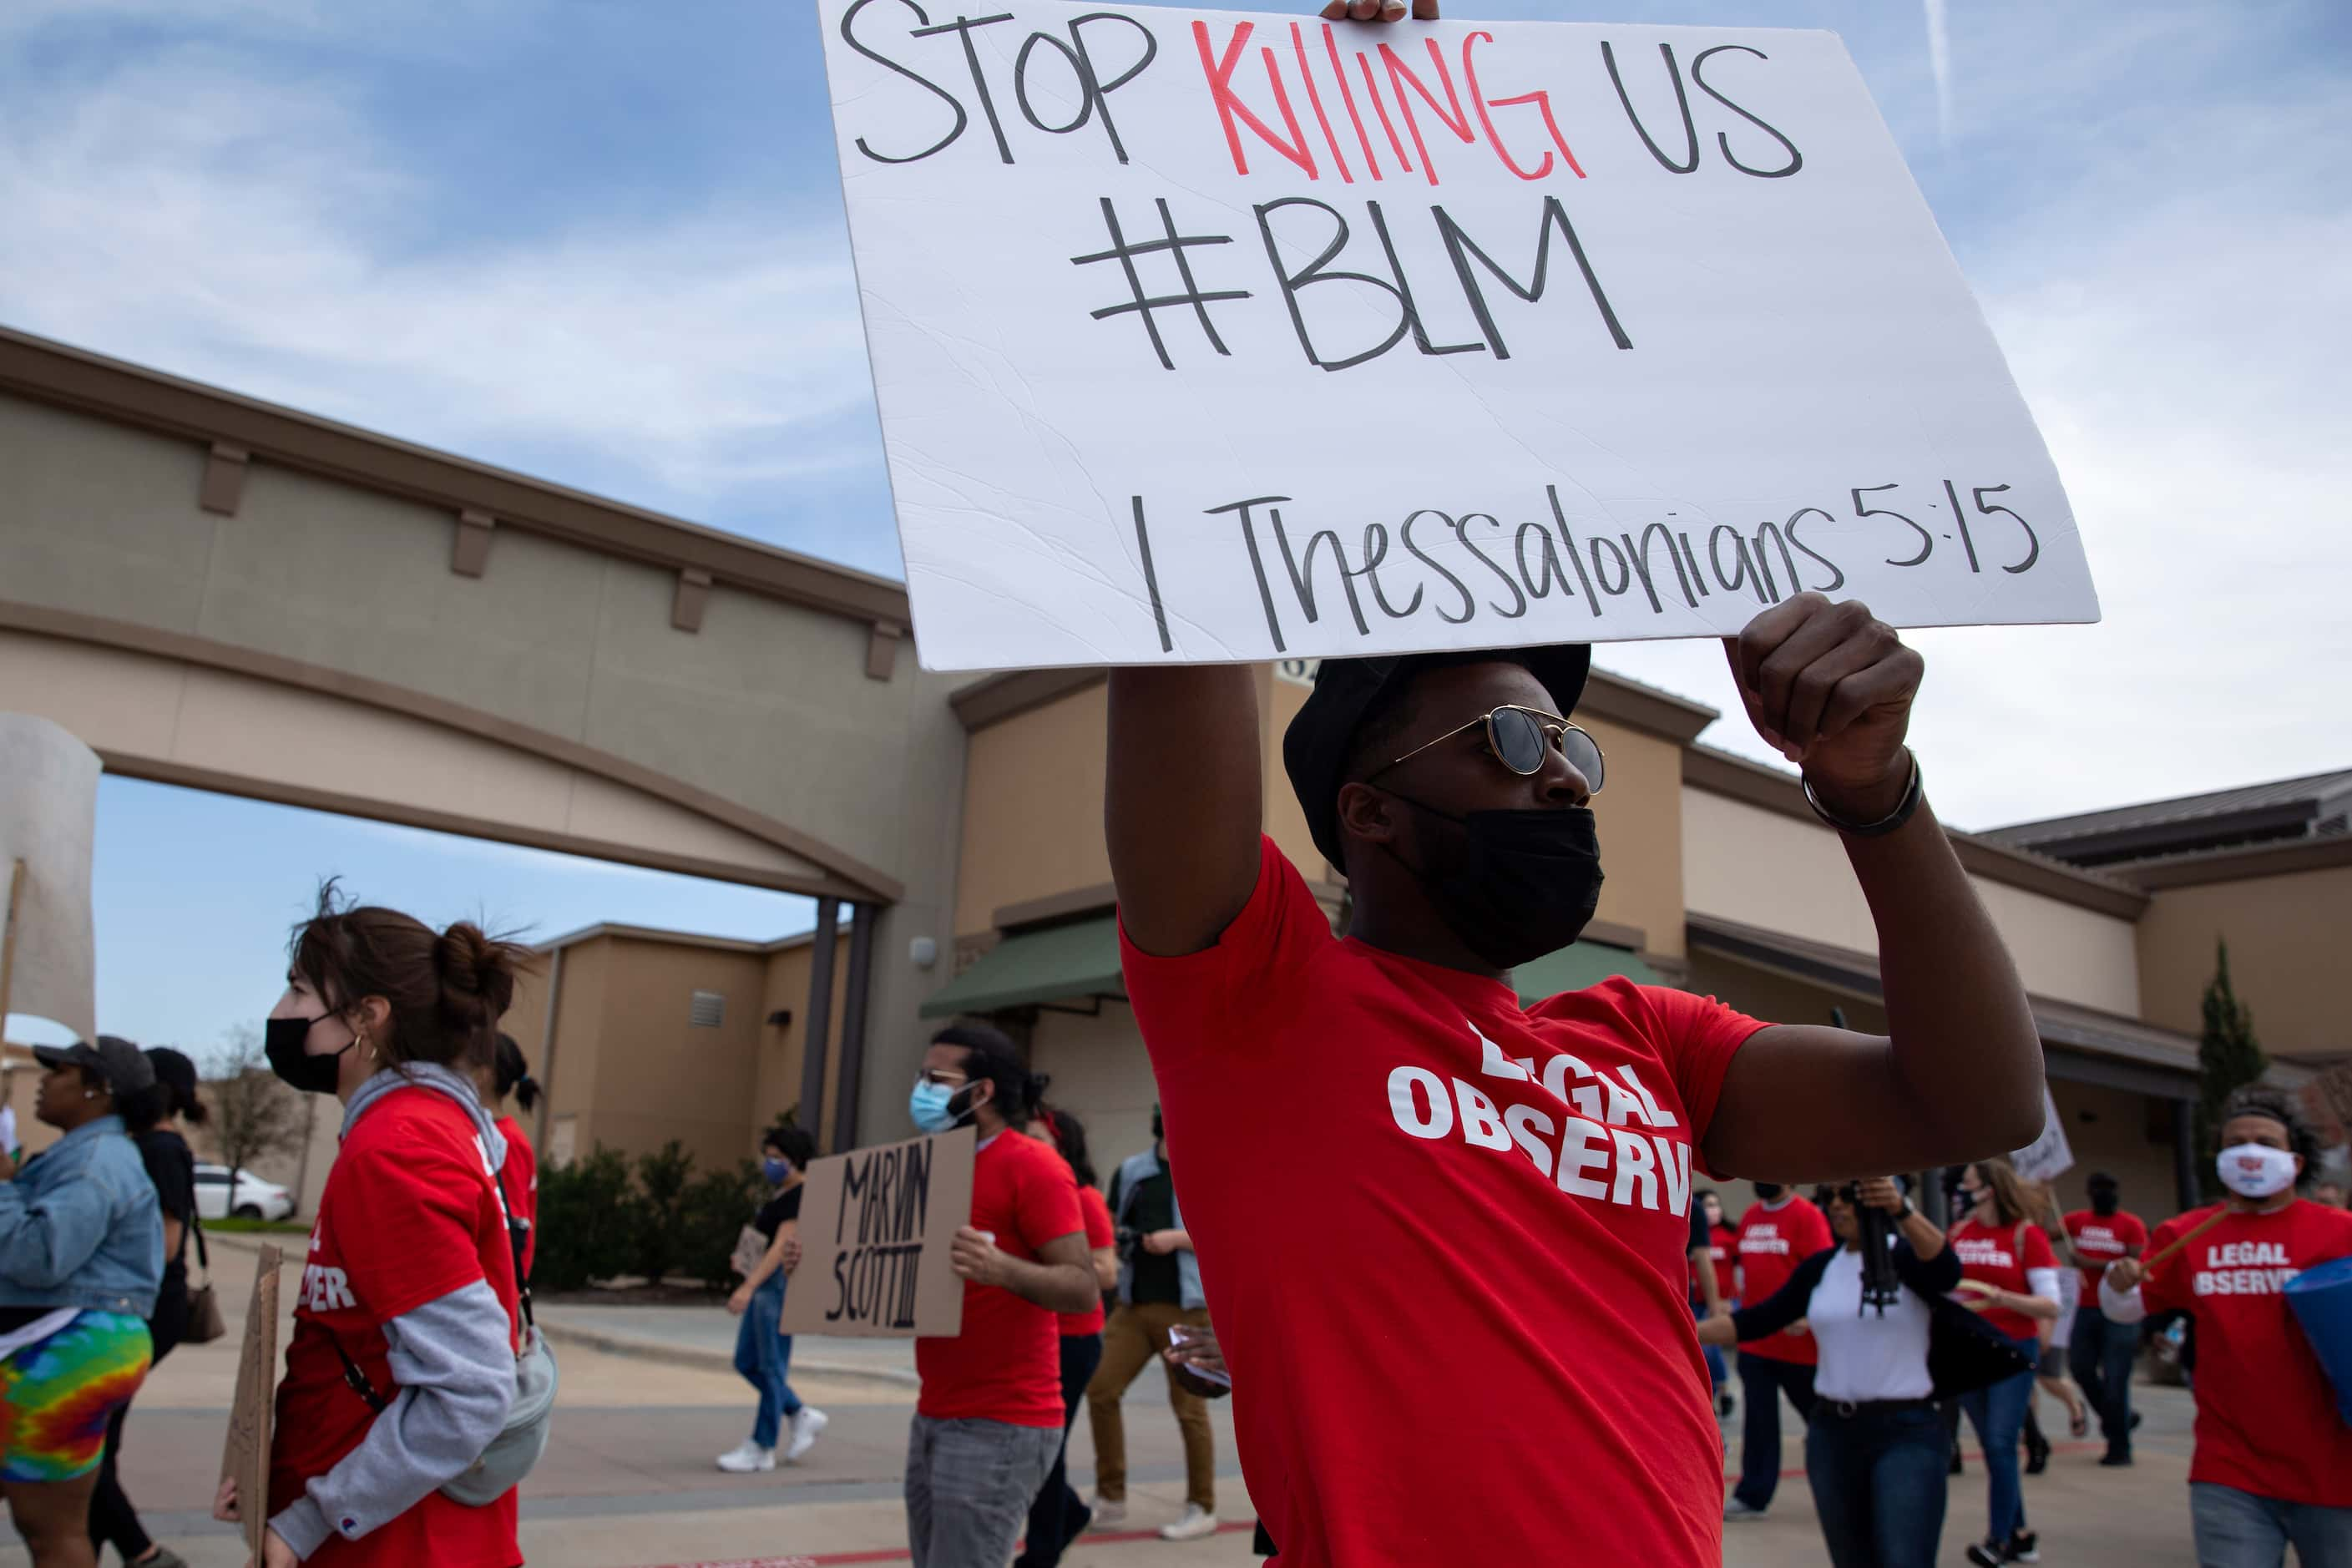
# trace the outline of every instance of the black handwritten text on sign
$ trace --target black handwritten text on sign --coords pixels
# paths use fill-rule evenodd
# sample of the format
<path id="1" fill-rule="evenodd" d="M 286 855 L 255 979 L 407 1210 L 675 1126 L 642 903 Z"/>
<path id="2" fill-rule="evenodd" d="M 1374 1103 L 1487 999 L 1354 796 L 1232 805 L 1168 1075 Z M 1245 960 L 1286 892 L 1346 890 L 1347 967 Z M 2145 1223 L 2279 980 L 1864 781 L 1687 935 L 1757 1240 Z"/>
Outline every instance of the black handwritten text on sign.
<path id="1" fill-rule="evenodd" d="M 1985 323 L 1844 48 L 1826 32 L 1533 23 L 1330 24 L 1313 17 L 1018 0 L 972 16 L 905 0 L 820 0 L 842 172 L 921 656 L 934 668 L 1333 655 L 1734 632 L 1761 606 L 1806 589 L 1858 597 L 1907 625 L 2095 619 L 2096 601 L 2063 487 Z"/>
<path id="2" fill-rule="evenodd" d="M 919 1142 L 848 1155 L 835 1219 L 834 1240 L 839 1248 L 833 1266 L 834 1301 L 824 1313 L 827 1321 L 912 1331 L 916 1325 L 916 1306 L 929 1205 L 934 1144 Z"/>

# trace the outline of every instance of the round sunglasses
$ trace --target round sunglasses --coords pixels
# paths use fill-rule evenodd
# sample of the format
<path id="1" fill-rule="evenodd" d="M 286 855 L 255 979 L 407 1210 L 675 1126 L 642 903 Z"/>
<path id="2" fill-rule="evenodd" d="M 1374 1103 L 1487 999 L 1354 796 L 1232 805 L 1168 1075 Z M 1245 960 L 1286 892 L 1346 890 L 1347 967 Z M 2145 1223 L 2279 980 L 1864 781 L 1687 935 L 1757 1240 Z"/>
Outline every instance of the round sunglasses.
<path id="1" fill-rule="evenodd" d="M 1387 763 L 1372 776 L 1377 777 L 1428 750 L 1482 726 L 1487 749 L 1507 769 L 1520 776 L 1534 776 L 1543 769 L 1548 749 L 1554 745 L 1585 780 L 1590 794 L 1599 794 L 1605 778 L 1605 759 L 1601 748 L 1588 732 L 1561 716 L 1518 705 L 1503 705 L 1463 724 Z"/>

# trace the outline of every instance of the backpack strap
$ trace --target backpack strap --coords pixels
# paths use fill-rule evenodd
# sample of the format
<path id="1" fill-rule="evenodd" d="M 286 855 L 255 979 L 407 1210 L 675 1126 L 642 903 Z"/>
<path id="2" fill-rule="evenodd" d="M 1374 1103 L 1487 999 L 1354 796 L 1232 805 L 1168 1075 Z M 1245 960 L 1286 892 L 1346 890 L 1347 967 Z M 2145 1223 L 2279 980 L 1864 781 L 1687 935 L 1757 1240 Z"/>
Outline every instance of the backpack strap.
<path id="1" fill-rule="evenodd" d="M 382 1415 L 392 1402 L 378 1392 L 350 1356 L 333 1331 L 321 1323 L 320 1327 L 330 1340 L 343 1367 L 344 1381 L 374 1414 Z"/>

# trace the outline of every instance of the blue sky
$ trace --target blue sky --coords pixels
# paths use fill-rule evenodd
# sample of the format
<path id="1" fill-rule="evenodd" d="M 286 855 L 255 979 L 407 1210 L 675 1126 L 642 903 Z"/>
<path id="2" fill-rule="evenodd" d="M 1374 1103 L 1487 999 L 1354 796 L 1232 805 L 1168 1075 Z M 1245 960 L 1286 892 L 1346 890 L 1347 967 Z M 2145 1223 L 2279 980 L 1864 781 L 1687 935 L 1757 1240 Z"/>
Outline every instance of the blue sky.
<path id="1" fill-rule="evenodd" d="M 504 0 L 11 0 L 0 26 L 0 322 L 870 569 L 898 569 L 840 205 L 812 5 Z M 1982 825 L 2352 763 L 2352 629 L 2332 567 L 2352 474 L 2352 185 L 2341 170 L 2352 127 L 2352 9 L 2328 0 L 1688 0 L 1578 9 L 1487 0 L 1455 16 L 1824 26 L 1843 33 L 1984 306 L 2068 484 L 2108 615 L 2102 626 L 1928 633 L 1929 682 L 1915 729 L 1941 807 L 1957 823 Z M 794 901 L 109 780 L 100 811 L 101 1022 L 128 1032 L 198 1040 L 266 1007 L 283 929 L 320 872 L 341 868 L 366 895 L 433 911 L 488 910 L 548 932 L 604 917 L 769 937 L 807 922 Z M 1736 712 L 1715 647 L 1688 643 L 1605 649 L 1603 664 Z M 1709 740 L 1761 754 L 1744 727 L 1727 721 Z"/>

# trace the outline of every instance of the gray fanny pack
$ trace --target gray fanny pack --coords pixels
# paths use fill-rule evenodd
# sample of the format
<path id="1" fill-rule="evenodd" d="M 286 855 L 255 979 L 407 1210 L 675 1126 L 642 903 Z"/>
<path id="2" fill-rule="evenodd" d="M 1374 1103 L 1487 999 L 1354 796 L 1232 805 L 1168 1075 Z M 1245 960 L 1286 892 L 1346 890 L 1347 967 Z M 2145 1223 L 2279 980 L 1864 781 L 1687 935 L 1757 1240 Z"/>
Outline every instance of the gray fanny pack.
<path id="1" fill-rule="evenodd" d="M 515 1394 L 502 1429 L 468 1468 L 439 1489 L 443 1495 L 469 1507 L 489 1506 L 520 1483 L 536 1465 L 546 1448 L 558 1385 L 556 1360 L 537 1327 L 523 1265 L 524 1229 L 514 1221 L 497 1172 L 491 1172 L 491 1184 L 499 1197 L 513 1253 L 520 1309 L 524 1321 L 523 1346 L 517 1355 Z M 372 1410 L 381 1415 L 392 1402 L 378 1392 L 336 1340 L 335 1350 L 342 1362 L 346 1382 Z"/>

